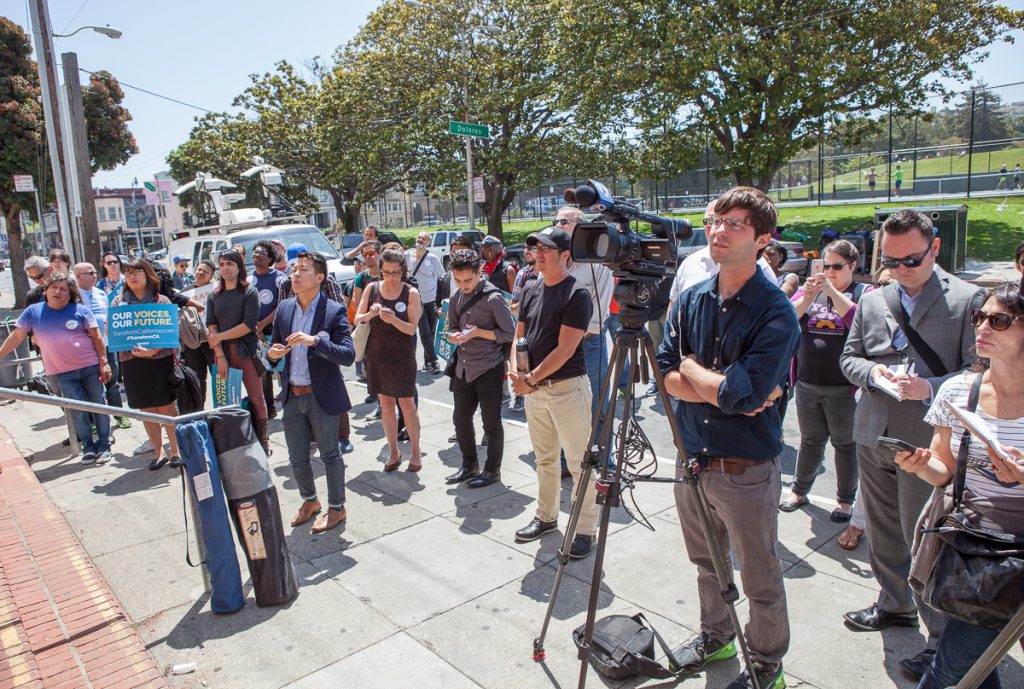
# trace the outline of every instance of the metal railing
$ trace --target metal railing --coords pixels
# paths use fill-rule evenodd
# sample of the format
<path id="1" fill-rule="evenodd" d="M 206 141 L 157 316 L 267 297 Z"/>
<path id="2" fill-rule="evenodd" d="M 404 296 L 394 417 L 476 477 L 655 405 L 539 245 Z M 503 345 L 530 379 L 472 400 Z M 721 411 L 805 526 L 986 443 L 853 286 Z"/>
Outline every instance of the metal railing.
<path id="1" fill-rule="evenodd" d="M 69 410 L 114 415 L 146 422 L 151 422 L 173 426 L 203 419 L 213 412 L 238 407 L 234 405 L 177 416 L 169 416 L 108 405 L 8 388 L 0 388 L 0 399 L 9 399 L 19 401 L 36 403 L 61 408 L 67 417 L 72 445 L 77 445 L 76 433 L 70 421 Z M 205 563 L 206 553 L 201 531 L 198 527 L 200 521 L 197 507 L 190 491 L 184 491 L 187 495 L 192 521 L 196 527 L 193 531 L 202 564 L 201 570 L 205 592 L 209 594 L 212 590 L 209 572 Z M 73 456 L 78 452 L 72 446 Z M 2 362 L 7 364 L 16 362 Z"/>

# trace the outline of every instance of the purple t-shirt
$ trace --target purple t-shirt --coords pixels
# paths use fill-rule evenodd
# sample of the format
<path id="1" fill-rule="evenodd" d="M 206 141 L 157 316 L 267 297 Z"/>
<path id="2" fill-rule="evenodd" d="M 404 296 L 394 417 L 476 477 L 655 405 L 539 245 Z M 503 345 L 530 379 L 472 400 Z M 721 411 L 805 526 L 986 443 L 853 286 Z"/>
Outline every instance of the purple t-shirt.
<path id="1" fill-rule="evenodd" d="M 55 375 L 99 364 L 98 356 L 88 330 L 98 327 L 96 319 L 86 306 L 70 302 L 64 309 L 55 310 L 43 302 L 29 306 L 21 314 L 15 326 L 32 335 L 39 346 L 47 374 Z"/>

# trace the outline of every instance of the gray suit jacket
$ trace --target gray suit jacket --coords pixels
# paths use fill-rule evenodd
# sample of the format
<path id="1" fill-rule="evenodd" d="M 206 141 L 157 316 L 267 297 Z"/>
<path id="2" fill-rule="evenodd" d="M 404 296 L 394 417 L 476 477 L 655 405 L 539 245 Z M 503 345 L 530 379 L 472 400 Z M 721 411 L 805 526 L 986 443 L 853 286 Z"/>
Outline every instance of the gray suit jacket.
<path id="1" fill-rule="evenodd" d="M 929 447 L 933 429 L 923 419 L 928 407 L 926 401 L 898 401 L 881 391 L 869 386 L 870 371 L 877 364 L 897 364 L 909 357 L 915 362 L 917 374 L 927 379 L 934 394 L 945 380 L 973 363 L 975 333 L 969 322 L 970 309 L 980 306 L 984 291 L 936 267 L 915 305 L 910 324 L 932 348 L 949 371 L 941 377 L 930 371 L 924 360 L 909 346 L 902 354 L 893 348 L 892 339 L 898 326 L 883 297 L 884 290 L 896 290 L 895 284 L 865 294 L 859 302 L 840 363 L 844 376 L 863 391 L 855 413 L 854 440 L 859 444 L 875 448 L 879 436 L 897 437 L 920 447 Z"/>

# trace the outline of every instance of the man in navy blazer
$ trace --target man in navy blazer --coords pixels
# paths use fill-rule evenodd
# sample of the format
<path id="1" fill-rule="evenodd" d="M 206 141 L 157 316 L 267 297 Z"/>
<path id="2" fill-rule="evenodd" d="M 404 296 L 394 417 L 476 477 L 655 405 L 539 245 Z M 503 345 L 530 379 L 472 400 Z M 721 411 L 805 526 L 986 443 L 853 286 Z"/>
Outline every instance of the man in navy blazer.
<path id="1" fill-rule="evenodd" d="M 285 357 L 283 423 L 290 464 L 303 502 L 290 524 L 294 527 L 305 523 L 321 512 L 310 460 L 310 439 L 317 443 L 325 467 L 328 486 L 328 512 L 318 519 L 312 528 L 312 533 L 321 533 L 333 528 L 346 519 L 344 466 L 338 442 L 339 417 L 351 407 L 339 366 L 353 364 L 355 354 L 344 306 L 324 296 L 320 288 L 327 275 L 327 259 L 313 251 L 298 254 L 291 276 L 294 297 L 281 301 L 274 320 L 269 357 L 275 361 Z"/>

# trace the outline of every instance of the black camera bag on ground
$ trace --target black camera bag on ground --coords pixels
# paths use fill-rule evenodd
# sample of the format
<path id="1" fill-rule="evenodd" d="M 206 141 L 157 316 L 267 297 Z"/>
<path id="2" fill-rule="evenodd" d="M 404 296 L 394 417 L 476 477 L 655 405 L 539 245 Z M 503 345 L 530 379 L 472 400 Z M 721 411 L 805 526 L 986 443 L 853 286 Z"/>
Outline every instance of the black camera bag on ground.
<path id="1" fill-rule="evenodd" d="M 661 679 L 676 677 L 684 672 L 675 662 L 673 655 L 662 637 L 651 627 L 641 612 L 633 616 L 611 615 L 595 621 L 591 645 L 589 662 L 598 673 L 607 678 L 619 680 L 640 676 Z M 654 643 L 656 639 L 667 656 L 669 667 L 665 667 L 655 660 Z M 573 639 L 577 647 L 581 649 L 585 633 L 585 624 L 574 630 Z"/>

